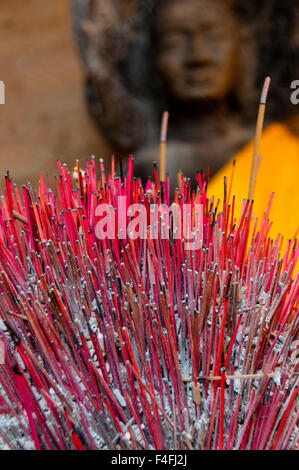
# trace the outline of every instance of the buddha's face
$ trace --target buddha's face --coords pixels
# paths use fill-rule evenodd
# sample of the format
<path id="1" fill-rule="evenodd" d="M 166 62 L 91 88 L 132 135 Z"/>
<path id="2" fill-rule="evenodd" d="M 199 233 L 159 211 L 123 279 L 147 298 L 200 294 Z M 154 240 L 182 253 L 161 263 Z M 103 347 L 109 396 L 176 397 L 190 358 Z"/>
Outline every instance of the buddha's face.
<path id="1" fill-rule="evenodd" d="M 227 95 L 235 86 L 238 57 L 238 23 L 232 12 L 225 4 L 224 0 L 160 0 L 155 31 L 157 44 L 156 57 L 156 65 L 166 87 L 174 99 L 181 102 L 186 102 L 221 99 Z"/>

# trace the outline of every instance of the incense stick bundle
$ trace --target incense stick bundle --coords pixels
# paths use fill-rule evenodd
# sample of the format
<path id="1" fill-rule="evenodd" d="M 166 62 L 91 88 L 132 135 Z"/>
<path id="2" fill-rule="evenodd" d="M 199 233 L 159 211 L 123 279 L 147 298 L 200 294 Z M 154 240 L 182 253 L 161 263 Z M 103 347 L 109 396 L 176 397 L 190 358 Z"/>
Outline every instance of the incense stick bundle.
<path id="1" fill-rule="evenodd" d="M 18 190 L 7 175 L 5 196 L 1 200 L 0 227 L 0 448 L 53 449 L 298 449 L 298 379 L 299 274 L 295 271 L 299 249 L 294 239 L 283 254 L 280 239 L 270 241 L 268 214 L 264 216 L 250 238 L 252 202 L 244 202 L 241 218 L 236 221 L 227 194 L 221 209 L 206 197 L 207 181 L 202 173 L 198 174 L 199 189 L 192 193 L 189 180 L 182 176 L 174 200 L 179 211 L 171 213 L 167 224 L 167 210 L 171 204 L 168 184 L 161 193 L 158 178 L 144 186 L 134 175 L 132 158 L 125 178 L 116 176 L 114 162 L 108 176 L 101 160 L 99 179 L 94 157 L 82 171 L 78 169 L 75 183 L 67 167 L 58 162 L 59 176 L 54 190 L 42 175 L 36 191 L 29 184 Z M 191 228 L 180 238 L 175 220 L 183 222 L 183 206 L 186 201 Z M 202 208 L 201 228 L 196 225 L 196 209 Z M 192 249 L 186 249 L 189 239 L 201 241 Z M 151 224 L 154 207 L 159 215 Z"/>

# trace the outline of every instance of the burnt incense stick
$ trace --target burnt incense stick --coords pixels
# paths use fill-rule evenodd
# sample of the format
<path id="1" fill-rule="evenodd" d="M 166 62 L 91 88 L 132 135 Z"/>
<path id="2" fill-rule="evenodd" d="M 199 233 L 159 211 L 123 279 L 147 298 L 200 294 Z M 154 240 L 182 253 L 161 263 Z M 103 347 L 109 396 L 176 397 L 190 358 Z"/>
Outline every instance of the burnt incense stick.
<path id="1" fill-rule="evenodd" d="M 161 126 L 160 145 L 160 181 L 164 183 L 166 179 L 166 155 L 167 135 L 169 115 L 169 114 L 166 110 L 163 114 Z"/>
<path id="2" fill-rule="evenodd" d="M 14 217 L 21 222 L 27 225 L 28 225 L 28 222 L 26 218 L 20 214 L 18 213 L 14 210 L 13 213 Z"/>
<path id="3" fill-rule="evenodd" d="M 225 373 L 225 379 L 228 380 L 246 380 L 250 379 L 267 378 L 272 378 L 277 376 L 280 372 L 280 371 L 270 373 L 266 374 L 262 373 L 252 374 L 244 374 L 226 375 Z M 199 376 L 198 379 L 200 381 L 219 381 L 223 378 L 220 376 Z M 192 382 L 193 378 L 184 378 L 183 380 L 185 383 Z M 294 375 L 296 375 L 295 372 Z"/>
<path id="4" fill-rule="evenodd" d="M 261 95 L 259 108 L 258 113 L 256 129 L 254 143 L 254 150 L 253 154 L 251 170 L 249 187 L 248 194 L 248 199 L 250 200 L 253 198 L 255 185 L 257 176 L 259 155 L 259 151 L 261 136 L 262 135 L 264 119 L 267 99 L 267 97 L 271 81 L 270 77 L 266 77 L 263 87 Z"/>
<path id="5" fill-rule="evenodd" d="M 177 173 L 177 183 L 179 191 L 181 192 L 182 186 L 182 180 L 183 174 L 181 170 L 180 169 Z"/>

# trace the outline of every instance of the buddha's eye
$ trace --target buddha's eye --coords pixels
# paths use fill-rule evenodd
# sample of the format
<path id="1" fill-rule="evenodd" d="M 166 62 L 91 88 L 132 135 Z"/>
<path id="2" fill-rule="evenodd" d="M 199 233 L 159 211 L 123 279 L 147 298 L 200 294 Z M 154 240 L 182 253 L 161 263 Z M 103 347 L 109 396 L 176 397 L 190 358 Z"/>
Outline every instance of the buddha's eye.
<path id="1" fill-rule="evenodd" d="M 164 49 L 178 49 L 184 46 L 185 42 L 185 34 L 182 32 L 170 32 L 168 33 L 163 35 L 161 39 L 161 47 Z"/>
<path id="2" fill-rule="evenodd" d="M 202 37 L 208 41 L 214 42 L 219 41 L 221 41 L 223 38 L 223 34 L 219 29 L 210 27 L 202 30 Z"/>

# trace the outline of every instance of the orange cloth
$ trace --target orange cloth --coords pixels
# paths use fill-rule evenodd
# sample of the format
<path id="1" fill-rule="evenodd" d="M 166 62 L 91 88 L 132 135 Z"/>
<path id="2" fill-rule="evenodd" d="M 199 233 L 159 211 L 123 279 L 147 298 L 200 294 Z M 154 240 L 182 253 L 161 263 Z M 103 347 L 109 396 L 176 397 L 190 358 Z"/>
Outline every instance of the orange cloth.
<path id="1" fill-rule="evenodd" d="M 253 212 L 260 220 L 267 208 L 271 193 L 276 192 L 270 214 L 270 220 L 273 221 L 271 236 L 275 238 L 279 233 L 283 235 L 285 240 L 292 239 L 299 226 L 299 139 L 282 124 L 275 123 L 266 128 L 262 135 L 259 152 L 262 156 L 255 187 Z M 228 187 L 231 178 L 233 161 L 236 160 L 235 172 L 233 180 L 231 196 L 236 195 L 236 209 L 235 214 L 239 219 L 243 198 L 247 199 L 254 145 L 253 141 L 248 144 L 217 173 L 211 180 L 208 187 L 208 196 L 223 200 L 223 187 L 224 176 L 228 177 Z"/>

